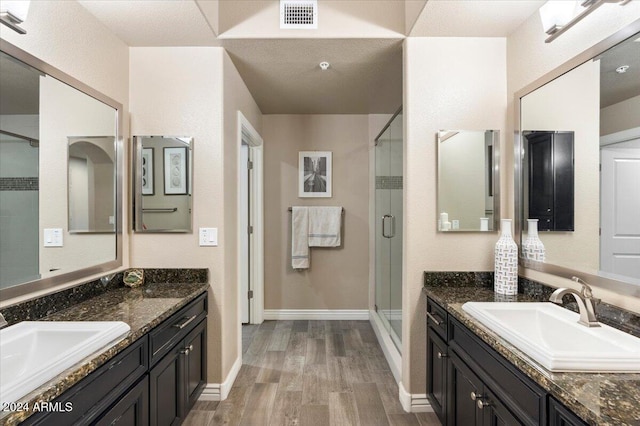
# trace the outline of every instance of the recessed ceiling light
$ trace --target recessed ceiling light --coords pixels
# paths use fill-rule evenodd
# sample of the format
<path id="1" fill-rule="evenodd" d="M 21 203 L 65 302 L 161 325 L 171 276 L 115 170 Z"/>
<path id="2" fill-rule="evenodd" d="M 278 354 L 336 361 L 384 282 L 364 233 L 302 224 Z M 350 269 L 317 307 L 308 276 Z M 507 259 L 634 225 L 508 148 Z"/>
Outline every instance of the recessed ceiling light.
<path id="1" fill-rule="evenodd" d="M 322 61 L 324 62 L 320 62 L 319 66 L 323 71 L 327 70 L 330 66 L 330 63 L 326 61 Z"/>
<path id="2" fill-rule="evenodd" d="M 626 73 L 629 68 L 629 65 L 623 65 L 616 68 L 616 72 L 620 74 Z"/>

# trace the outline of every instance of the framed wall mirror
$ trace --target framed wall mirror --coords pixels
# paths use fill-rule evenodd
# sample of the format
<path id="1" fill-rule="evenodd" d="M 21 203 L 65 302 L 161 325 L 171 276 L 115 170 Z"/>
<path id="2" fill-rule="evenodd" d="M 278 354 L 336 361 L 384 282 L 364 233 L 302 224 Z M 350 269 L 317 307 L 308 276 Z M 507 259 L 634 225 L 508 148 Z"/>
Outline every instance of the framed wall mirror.
<path id="1" fill-rule="evenodd" d="M 520 258 L 522 266 L 569 278 L 577 275 L 592 284 L 614 289 L 627 294 L 640 295 L 640 20 L 636 22 L 561 67 L 516 95 L 516 115 L 520 129 L 516 139 L 516 235 L 524 242 L 529 231 L 526 219 L 537 219 L 540 230 L 539 237 L 544 246 L 544 261 L 533 259 L 524 251 Z"/>
<path id="2" fill-rule="evenodd" d="M 147 136 L 134 136 L 134 186 L 133 190 L 134 198 L 134 231 L 139 232 L 192 232 L 192 221 L 193 137 Z"/>
<path id="3" fill-rule="evenodd" d="M 122 265 L 121 214 L 122 158 L 120 120 L 122 109 L 120 104 L 5 41 L 0 39 L 0 203 L 2 210 L 0 225 L 0 295 L 1 301 L 115 269 Z"/>
<path id="4" fill-rule="evenodd" d="M 499 130 L 470 131 L 466 130 L 440 130 L 437 135 L 438 170 L 437 189 L 437 231 L 442 232 L 496 232 L 500 218 L 499 198 Z"/>

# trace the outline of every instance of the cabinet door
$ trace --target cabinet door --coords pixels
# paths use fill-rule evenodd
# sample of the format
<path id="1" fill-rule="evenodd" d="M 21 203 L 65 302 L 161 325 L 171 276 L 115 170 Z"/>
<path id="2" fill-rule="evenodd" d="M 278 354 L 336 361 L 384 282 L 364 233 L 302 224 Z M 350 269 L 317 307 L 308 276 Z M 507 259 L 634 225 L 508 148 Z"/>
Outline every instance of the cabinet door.
<path id="1" fill-rule="evenodd" d="M 553 398 L 549 396 L 549 426 L 586 426 L 586 423 L 581 420 L 574 414 L 566 408 L 559 402 Z"/>
<path id="2" fill-rule="evenodd" d="M 446 424 L 447 370 L 447 353 L 448 349 L 446 344 L 429 326 L 427 334 L 427 395 L 431 405 L 440 420 L 442 424 Z"/>
<path id="3" fill-rule="evenodd" d="M 150 423 L 155 426 L 172 425 L 179 425 L 185 412 L 184 374 L 183 369 L 182 354 L 183 346 L 179 344 L 168 353 L 164 357 L 151 371 L 149 375 L 150 411 Z"/>
<path id="4" fill-rule="evenodd" d="M 467 426 L 482 425 L 482 411 L 477 408 L 477 400 L 482 397 L 483 384 L 477 376 L 457 357 L 453 351 L 449 351 L 448 376 L 449 390 L 448 388 L 447 415 L 447 425 L 452 426 L 458 426 L 463 425 Z"/>
<path id="5" fill-rule="evenodd" d="M 149 425 L 149 404 L 149 381 L 147 375 L 143 379 L 128 392 L 113 406 L 105 413 L 96 424 L 96 426 L 116 425 L 121 426 L 145 426 Z"/>
<path id="6" fill-rule="evenodd" d="M 492 392 L 485 388 L 483 398 L 477 400 L 477 405 L 483 413 L 483 426 L 512 426 L 523 425 L 497 398 Z"/>
<path id="7" fill-rule="evenodd" d="M 186 398 L 186 412 L 193 407 L 206 383 L 206 377 L 207 373 L 206 368 L 207 353 L 206 349 L 207 329 L 205 319 L 196 326 L 186 337 L 184 343 L 185 382 Z"/>

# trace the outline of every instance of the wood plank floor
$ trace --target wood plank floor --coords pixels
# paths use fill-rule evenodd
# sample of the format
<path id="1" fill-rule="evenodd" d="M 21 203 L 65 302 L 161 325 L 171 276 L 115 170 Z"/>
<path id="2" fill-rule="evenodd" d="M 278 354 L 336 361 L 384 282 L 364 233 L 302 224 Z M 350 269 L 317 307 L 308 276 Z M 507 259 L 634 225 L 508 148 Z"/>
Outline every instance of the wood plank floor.
<path id="1" fill-rule="evenodd" d="M 398 389 L 369 321 L 267 321 L 260 325 L 243 326 L 243 364 L 227 399 L 221 402 L 198 401 L 183 424 L 189 426 L 232 425 L 269 425 L 274 426 L 301 425 L 333 426 L 352 425 L 369 426 L 388 425 L 440 426 L 434 413 L 406 414 L 398 400 Z"/>

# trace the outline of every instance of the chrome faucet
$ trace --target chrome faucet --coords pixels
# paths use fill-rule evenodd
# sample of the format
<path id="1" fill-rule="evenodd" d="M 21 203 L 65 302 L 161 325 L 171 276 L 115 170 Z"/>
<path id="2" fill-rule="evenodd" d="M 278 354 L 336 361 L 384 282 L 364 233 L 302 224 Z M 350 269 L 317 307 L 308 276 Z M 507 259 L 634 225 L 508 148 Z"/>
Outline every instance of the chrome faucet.
<path id="1" fill-rule="evenodd" d="M 3 315 L 0 312 L 0 329 L 1 329 L 8 325 L 8 323 L 5 319 Z"/>
<path id="2" fill-rule="evenodd" d="M 580 316 L 578 323 L 590 327 L 599 327 L 600 325 L 596 319 L 595 310 L 595 306 L 600 300 L 593 297 L 592 290 L 588 284 L 578 277 L 574 276 L 571 279 L 575 282 L 581 284 L 582 288 L 580 292 L 567 288 L 559 288 L 554 291 L 548 300 L 557 304 L 562 304 L 562 299 L 564 295 L 571 294 L 575 299 L 577 303 Z"/>

